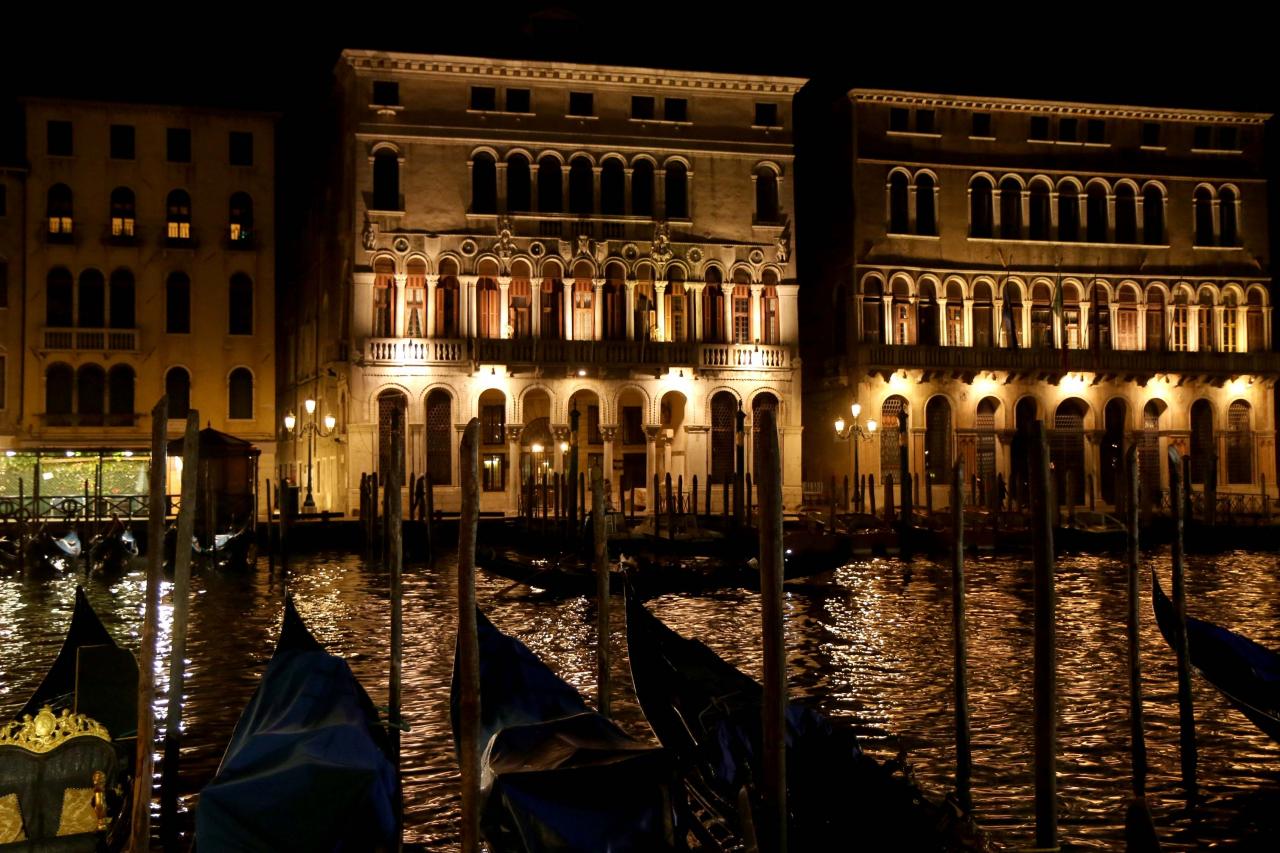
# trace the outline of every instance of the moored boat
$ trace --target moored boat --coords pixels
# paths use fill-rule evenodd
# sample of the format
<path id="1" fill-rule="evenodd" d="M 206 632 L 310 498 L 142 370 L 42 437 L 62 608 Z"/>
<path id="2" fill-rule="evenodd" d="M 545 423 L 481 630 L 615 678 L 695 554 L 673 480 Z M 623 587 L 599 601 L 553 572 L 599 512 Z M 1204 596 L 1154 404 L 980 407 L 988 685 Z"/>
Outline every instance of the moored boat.
<path id="1" fill-rule="evenodd" d="M 94 570 L 106 574 L 117 574 L 128 570 L 134 558 L 140 555 L 136 539 L 128 526 L 114 519 L 109 529 L 91 540 L 89 548 L 90 563 Z"/>

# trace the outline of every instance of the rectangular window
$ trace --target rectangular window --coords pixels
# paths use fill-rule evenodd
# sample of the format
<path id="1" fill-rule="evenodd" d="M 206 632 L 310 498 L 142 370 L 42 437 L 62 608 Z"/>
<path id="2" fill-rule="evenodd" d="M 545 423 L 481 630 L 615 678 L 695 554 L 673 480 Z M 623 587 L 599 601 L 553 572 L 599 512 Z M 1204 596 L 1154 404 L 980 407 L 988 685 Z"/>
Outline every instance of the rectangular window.
<path id="1" fill-rule="evenodd" d="M 531 113 L 531 94 L 529 89 L 525 88 L 509 88 L 505 90 L 505 108 L 507 112 L 516 113 Z"/>
<path id="2" fill-rule="evenodd" d="M 921 133 L 936 133 L 935 112 L 931 109 L 918 109 L 915 114 L 916 132 Z"/>
<path id="3" fill-rule="evenodd" d="M 1104 144 L 1106 141 L 1106 124 L 1104 120 L 1100 119 L 1088 119 L 1086 127 L 1086 141 L 1095 144 Z"/>
<path id="4" fill-rule="evenodd" d="M 631 118 L 644 120 L 653 119 L 655 114 L 655 99 L 651 96 L 633 96 L 631 100 Z"/>
<path id="5" fill-rule="evenodd" d="M 750 296 L 738 296 L 735 289 L 732 306 L 733 314 L 733 339 L 735 343 L 750 343 Z"/>
<path id="6" fill-rule="evenodd" d="M 114 124 L 110 126 L 109 139 L 110 158 L 117 160 L 135 160 L 135 129 L 133 125 L 118 125 Z"/>
<path id="7" fill-rule="evenodd" d="M 1193 148 L 1198 149 L 1210 149 L 1212 145 L 1212 127 L 1205 125 L 1199 125 L 1194 128 L 1193 135 Z"/>
<path id="8" fill-rule="evenodd" d="M 505 423 L 505 404 L 491 404 L 481 406 L 481 429 L 482 443 L 490 445 L 500 445 L 504 443 Z"/>
<path id="9" fill-rule="evenodd" d="M 588 406 L 587 411 L 587 443 L 590 445 L 599 445 L 603 443 L 603 439 L 600 430 L 599 406 Z"/>
<path id="10" fill-rule="evenodd" d="M 964 332 L 963 305 L 947 304 L 947 344 L 951 346 L 965 346 Z"/>
<path id="11" fill-rule="evenodd" d="M 188 287 L 171 287 L 167 288 L 166 313 L 166 332 L 172 334 L 190 334 L 190 293 Z"/>
<path id="12" fill-rule="evenodd" d="M 989 138 L 992 136 L 991 127 L 991 117 L 990 113 L 973 113 L 972 118 L 971 137 L 980 138 Z"/>
<path id="13" fill-rule="evenodd" d="M 594 115 L 594 104 L 593 93 L 587 92 L 569 92 L 568 116 L 588 117 Z"/>
<path id="14" fill-rule="evenodd" d="M 684 122 L 688 121 L 688 108 L 687 99 L 683 98 L 678 98 L 666 97 L 664 100 L 664 119 L 668 121 L 679 122 Z"/>
<path id="15" fill-rule="evenodd" d="M 480 111 L 493 111 L 497 109 L 496 104 L 496 89 L 492 87 L 480 86 L 472 86 L 470 89 L 470 109 Z"/>
<path id="16" fill-rule="evenodd" d="M 1059 119 L 1059 129 L 1058 140 L 1062 142 L 1074 142 L 1078 141 L 1078 123 L 1076 118 L 1063 118 Z"/>
<path id="17" fill-rule="evenodd" d="M 1138 350 L 1138 310 L 1125 308 L 1117 311 L 1117 323 L 1116 348 L 1120 350 Z"/>
<path id="18" fill-rule="evenodd" d="M 252 132 L 232 131 L 229 134 L 229 164 L 235 166 L 253 166 L 253 136 Z"/>
<path id="19" fill-rule="evenodd" d="M 507 459 L 505 454 L 497 453 L 485 453 L 482 460 L 483 476 L 483 490 L 487 492 L 501 492 L 505 490 L 506 484 L 506 477 Z"/>
<path id="20" fill-rule="evenodd" d="M 1147 122 L 1142 125 L 1141 141 L 1141 145 L 1147 147 L 1161 147 L 1161 127 L 1159 123 L 1153 122 Z"/>
<path id="21" fill-rule="evenodd" d="M 1079 349 L 1081 345 L 1080 328 L 1080 309 L 1076 307 L 1063 308 L 1062 314 L 1063 334 L 1065 341 L 1065 348 L 1070 349 Z"/>
<path id="22" fill-rule="evenodd" d="M 889 112 L 889 130 L 893 132 L 905 132 L 909 130 L 909 112 L 906 108 L 892 107 Z"/>
<path id="23" fill-rule="evenodd" d="M 1217 130 L 1217 140 L 1216 149 L 1229 151 L 1238 149 L 1238 136 L 1236 127 L 1219 127 Z"/>
<path id="24" fill-rule="evenodd" d="M 372 104 L 378 106 L 400 106 L 398 81 L 379 81 L 375 80 L 372 84 Z"/>
<path id="25" fill-rule="evenodd" d="M 626 445 L 645 445 L 645 437 L 642 426 L 642 407 L 636 406 L 623 406 L 622 411 L 622 426 L 623 430 L 622 443 Z"/>
<path id="26" fill-rule="evenodd" d="M 1046 116 L 1033 116 L 1030 118 L 1028 139 L 1034 141 L 1045 141 L 1049 139 L 1049 118 Z"/>
<path id="27" fill-rule="evenodd" d="M 71 121 L 55 120 L 48 120 L 47 125 L 47 154 L 51 156 L 73 156 L 73 136 L 72 125 Z"/>
<path id="28" fill-rule="evenodd" d="M 186 128 L 168 128 L 166 134 L 166 159 L 172 163 L 189 163 L 191 159 L 191 131 Z"/>
<path id="29" fill-rule="evenodd" d="M 1175 352 L 1185 352 L 1189 350 L 1188 327 L 1188 306 L 1184 304 L 1175 304 L 1172 309 L 1172 316 L 1170 349 Z"/>
<path id="30" fill-rule="evenodd" d="M 775 103 L 755 103 L 755 125 L 765 127 L 780 127 L 778 119 L 778 105 Z"/>

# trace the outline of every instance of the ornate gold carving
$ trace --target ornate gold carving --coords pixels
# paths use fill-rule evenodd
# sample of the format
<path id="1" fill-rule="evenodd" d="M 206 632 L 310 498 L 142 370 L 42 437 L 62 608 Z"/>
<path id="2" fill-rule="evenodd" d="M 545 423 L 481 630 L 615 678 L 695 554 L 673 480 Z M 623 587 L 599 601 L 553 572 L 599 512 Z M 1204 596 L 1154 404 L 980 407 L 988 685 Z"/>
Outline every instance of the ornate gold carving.
<path id="1" fill-rule="evenodd" d="M 11 793 L 0 797 L 0 844 L 7 844 L 26 840 L 24 826 L 17 793 Z"/>
<path id="2" fill-rule="evenodd" d="M 50 707 L 46 705 L 33 718 L 29 715 L 24 715 L 21 721 L 12 721 L 0 727 L 0 746 L 16 746 L 35 753 L 47 753 L 73 738 L 87 736 L 97 737 L 110 742 L 110 734 L 100 723 L 82 714 L 73 714 L 66 708 L 56 717 Z"/>

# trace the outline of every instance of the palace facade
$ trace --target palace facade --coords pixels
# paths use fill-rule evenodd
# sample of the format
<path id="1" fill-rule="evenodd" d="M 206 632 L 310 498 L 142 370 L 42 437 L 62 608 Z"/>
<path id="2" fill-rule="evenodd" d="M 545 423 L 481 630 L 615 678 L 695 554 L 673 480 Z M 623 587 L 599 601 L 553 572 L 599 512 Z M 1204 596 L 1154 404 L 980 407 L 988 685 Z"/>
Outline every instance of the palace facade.
<path id="1" fill-rule="evenodd" d="M 1274 383 L 1280 369 L 1272 344 L 1266 183 L 1263 168 L 1263 114 L 950 96 L 858 89 L 849 92 L 841 110 L 849 196 L 837 202 L 845 230 L 826 248 L 826 283 L 813 318 L 831 317 L 806 354 L 806 478 L 820 480 L 849 473 L 855 451 L 861 474 L 899 476 L 900 415 L 905 413 L 916 504 L 948 505 L 951 463 L 963 457 L 971 495 L 989 503 L 1005 482 L 1010 497 L 1020 497 L 1027 472 L 1020 434 L 1034 419 L 1046 422 L 1059 497 L 1065 502 L 1114 506 L 1121 491 L 1122 453 L 1137 444 L 1146 500 L 1167 501 L 1167 447 L 1191 455 L 1194 490 L 1214 479 L 1227 509 L 1257 510 L 1263 490 L 1276 494 Z M 855 403 L 880 427 L 870 441 L 838 439 L 831 425 Z"/>
<path id="2" fill-rule="evenodd" d="M 317 508 L 350 512 L 359 505 L 360 477 L 389 466 L 390 418 L 397 409 L 407 414 L 406 474 L 429 475 L 440 509 L 458 506 L 458 438 L 471 417 L 480 419 L 484 512 L 516 513 L 522 481 L 567 469 L 572 413 L 578 412 L 579 470 L 601 463 L 616 503 L 624 481 L 643 490 L 657 474 L 702 487 L 732 477 L 739 406 L 749 434 L 765 408 L 778 412 L 784 460 L 784 498 L 794 506 L 801 497 L 800 363 L 792 203 L 792 99 L 803 80 L 348 50 L 337 65 L 335 129 L 339 145 L 320 179 L 294 317 L 287 318 L 280 410 L 317 425 L 293 432 L 283 471 L 301 485 L 311 476 Z M 753 441 L 746 435 L 746 466 L 753 470 Z M 331 432 L 319 425 L 330 414 L 336 422 Z M 316 401 L 314 414 L 303 415 L 306 399 Z"/>

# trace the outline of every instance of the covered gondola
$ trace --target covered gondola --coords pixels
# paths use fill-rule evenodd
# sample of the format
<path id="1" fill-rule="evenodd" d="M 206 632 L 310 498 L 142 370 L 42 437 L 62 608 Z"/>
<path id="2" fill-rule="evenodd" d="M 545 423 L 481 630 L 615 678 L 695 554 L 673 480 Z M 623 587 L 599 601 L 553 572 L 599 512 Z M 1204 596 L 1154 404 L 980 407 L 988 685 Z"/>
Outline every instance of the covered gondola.
<path id="1" fill-rule="evenodd" d="M 1191 665 L 1233 705 L 1261 730 L 1274 740 L 1280 742 L 1280 655 L 1241 635 L 1215 624 L 1188 616 L 1186 620 L 1188 650 Z M 1159 629 L 1170 646 L 1174 645 L 1176 611 L 1173 602 L 1166 596 L 1153 570 L 1152 577 L 1153 607 Z"/>
<path id="2" fill-rule="evenodd" d="M 762 687 L 699 642 L 681 637 L 655 618 L 629 590 L 626 603 L 629 658 L 634 684 L 642 710 L 663 745 L 675 755 L 698 802 L 727 825 L 749 836 L 749 827 L 760 825 L 755 813 L 759 805 L 753 780 L 761 777 Z M 788 838 L 792 849 L 809 851 L 854 849 L 932 851 L 984 849 L 984 842 L 956 807 L 931 803 L 903 773 L 896 772 L 862 752 L 853 734 L 813 711 L 792 703 L 786 713 L 787 738 Z M 751 816 L 743 813 L 742 803 L 751 803 Z"/>
<path id="3" fill-rule="evenodd" d="M 305 627 L 291 600 L 287 598 L 280 638 L 260 684 L 240 717 L 215 778 L 201 791 L 196 816 L 196 845 L 198 850 L 393 850 L 396 846 L 396 771 L 389 757 L 389 741 L 372 702 L 343 659 L 327 652 Z"/>
<path id="4" fill-rule="evenodd" d="M 495 853 L 538 853 L 554 851 L 656 851 L 683 849 L 676 820 L 675 775 L 666 751 L 634 740 L 611 721 L 590 709 L 575 689 L 556 676 L 525 645 L 499 631 L 482 613 L 477 613 L 481 691 L 478 747 L 482 750 L 482 830 Z M 459 704 L 456 659 L 452 702 L 454 737 L 457 744 Z"/>
<path id="5" fill-rule="evenodd" d="M 65 572 L 73 568 L 76 561 L 80 559 L 82 554 L 82 544 L 76 531 L 70 530 L 57 535 L 42 524 L 27 544 L 27 562 L 30 569 L 40 571 Z"/>
<path id="6" fill-rule="evenodd" d="M 125 572 L 131 567 L 133 561 L 139 554 L 137 541 L 129 527 L 115 519 L 108 529 L 91 540 L 89 548 L 90 563 L 95 571 L 105 574 L 117 574 Z"/>

